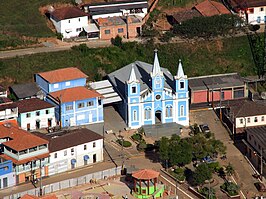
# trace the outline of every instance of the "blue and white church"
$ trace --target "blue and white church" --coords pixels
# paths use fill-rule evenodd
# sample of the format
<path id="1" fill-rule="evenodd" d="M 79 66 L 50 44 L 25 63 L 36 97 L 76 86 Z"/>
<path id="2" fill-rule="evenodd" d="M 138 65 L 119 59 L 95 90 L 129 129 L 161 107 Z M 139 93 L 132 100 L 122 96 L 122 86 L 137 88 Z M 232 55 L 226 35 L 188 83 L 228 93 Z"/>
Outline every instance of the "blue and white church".
<path id="1" fill-rule="evenodd" d="M 109 80 L 122 99 L 122 103 L 118 107 L 120 113 L 124 119 L 128 127 L 135 129 L 145 125 L 153 125 L 159 123 L 176 123 L 185 126 L 189 126 L 189 102 L 188 83 L 188 79 L 183 70 L 181 61 L 180 59 L 176 76 L 173 76 L 168 69 L 160 67 L 157 49 L 154 52 L 154 61 L 153 65 L 140 61 L 136 61 L 108 75 Z"/>

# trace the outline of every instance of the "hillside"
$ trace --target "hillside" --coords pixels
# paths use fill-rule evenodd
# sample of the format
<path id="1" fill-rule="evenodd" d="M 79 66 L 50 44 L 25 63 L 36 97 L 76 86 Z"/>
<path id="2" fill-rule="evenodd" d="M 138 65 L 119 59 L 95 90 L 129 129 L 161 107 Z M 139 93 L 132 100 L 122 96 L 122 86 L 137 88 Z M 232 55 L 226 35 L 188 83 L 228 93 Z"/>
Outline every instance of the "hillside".
<path id="1" fill-rule="evenodd" d="M 176 73 L 178 61 L 181 57 L 183 63 L 185 72 L 189 77 L 193 76 L 206 75 L 221 73 L 238 72 L 242 75 L 255 75 L 256 72 L 249 46 L 246 36 L 233 38 L 221 39 L 213 41 L 200 41 L 188 42 L 177 44 L 176 43 L 159 45 L 154 46 L 151 41 L 147 44 L 127 43 L 123 44 L 122 48 L 115 47 L 92 49 L 83 46 L 67 51 L 38 54 L 10 59 L 6 59 L 0 60 L 0 84 L 11 85 L 15 83 L 19 83 L 33 81 L 33 75 L 38 72 L 51 70 L 59 68 L 74 66 L 78 67 L 88 74 L 90 80 L 100 80 L 105 75 L 134 61 L 139 60 L 144 61 L 149 63 L 153 63 L 153 49 L 159 48 L 159 58 L 161 66 L 169 69 L 174 74 Z"/>

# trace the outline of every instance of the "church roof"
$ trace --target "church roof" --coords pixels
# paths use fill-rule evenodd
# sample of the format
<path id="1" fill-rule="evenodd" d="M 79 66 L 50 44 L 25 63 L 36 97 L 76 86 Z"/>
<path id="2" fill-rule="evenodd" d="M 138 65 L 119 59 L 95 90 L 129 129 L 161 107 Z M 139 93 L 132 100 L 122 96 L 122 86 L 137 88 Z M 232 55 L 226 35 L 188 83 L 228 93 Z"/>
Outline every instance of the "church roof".
<path id="1" fill-rule="evenodd" d="M 133 66 L 135 74 L 135 75 L 140 84 L 140 91 L 144 91 L 146 89 L 150 89 L 152 88 L 152 84 L 151 77 L 150 75 L 152 71 L 153 65 L 144 62 L 138 61 L 136 61 L 132 63 L 127 65 L 120 69 L 115 71 L 112 73 L 108 75 L 109 80 L 122 96 L 125 96 L 125 90 L 126 82 L 129 80 L 132 69 Z M 170 89 L 174 89 L 175 82 L 173 77 L 171 73 L 165 68 L 161 68 L 161 72 L 163 73 L 165 80 L 165 82 L 164 87 Z"/>

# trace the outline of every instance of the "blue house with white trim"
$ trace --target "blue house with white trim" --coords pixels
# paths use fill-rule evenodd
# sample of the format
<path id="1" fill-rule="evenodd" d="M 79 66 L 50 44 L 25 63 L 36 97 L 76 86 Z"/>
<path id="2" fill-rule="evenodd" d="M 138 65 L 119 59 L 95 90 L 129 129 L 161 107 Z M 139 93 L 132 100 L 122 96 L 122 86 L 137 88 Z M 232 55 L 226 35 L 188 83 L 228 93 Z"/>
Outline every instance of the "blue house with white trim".
<path id="1" fill-rule="evenodd" d="M 187 77 L 184 73 L 180 59 L 177 74 L 175 77 L 165 68 L 161 68 L 158 60 L 157 50 L 155 50 L 153 65 L 140 61 L 136 61 L 108 75 L 109 80 L 123 101 L 119 109 L 122 116 L 130 128 L 138 128 L 144 125 L 152 125 L 158 123 L 176 123 L 185 126 L 189 126 L 189 104 L 188 81 Z"/>
<path id="2" fill-rule="evenodd" d="M 86 83 L 87 75 L 80 71 L 78 68 L 71 67 L 45 72 L 39 73 L 35 75 L 36 82 L 44 92 L 46 95 L 45 100 L 55 106 L 55 115 L 56 119 L 60 122 L 61 127 L 65 127 L 83 125 L 97 123 L 104 121 L 103 116 L 103 104 L 102 102 L 103 96 L 94 90 L 86 88 Z"/>
<path id="3" fill-rule="evenodd" d="M 15 185 L 16 183 L 16 176 L 14 171 L 13 170 L 12 161 L 10 160 L 6 160 L 0 159 L 0 189 L 7 188 Z"/>

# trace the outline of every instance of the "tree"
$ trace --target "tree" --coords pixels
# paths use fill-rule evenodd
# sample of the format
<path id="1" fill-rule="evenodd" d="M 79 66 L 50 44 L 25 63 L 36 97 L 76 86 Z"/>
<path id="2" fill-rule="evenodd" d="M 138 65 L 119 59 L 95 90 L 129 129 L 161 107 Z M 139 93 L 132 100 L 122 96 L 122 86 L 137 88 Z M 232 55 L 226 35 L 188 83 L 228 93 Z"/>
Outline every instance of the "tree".
<path id="1" fill-rule="evenodd" d="M 226 169 L 226 174 L 230 176 L 234 173 L 234 169 L 231 163 L 230 163 L 226 166 L 225 171 Z"/>
<path id="2" fill-rule="evenodd" d="M 171 144 L 171 149 L 169 152 L 169 158 L 171 165 L 185 166 L 183 165 L 188 164 L 192 161 L 192 145 L 185 139 L 183 139 L 178 142 L 174 144 Z"/>
<path id="3" fill-rule="evenodd" d="M 164 161 L 165 161 L 165 166 L 167 166 L 167 162 L 169 159 L 169 139 L 165 137 L 164 138 L 163 136 L 159 142 L 159 151 L 160 159 Z"/>
<path id="4" fill-rule="evenodd" d="M 111 42 L 113 45 L 121 48 L 122 46 L 122 39 L 118 34 L 115 38 L 111 38 Z"/>
<path id="5" fill-rule="evenodd" d="M 205 163 L 203 163 L 198 166 L 193 174 L 193 181 L 195 185 L 202 185 L 206 180 L 210 180 L 212 177 L 212 173 L 207 164 Z"/>

